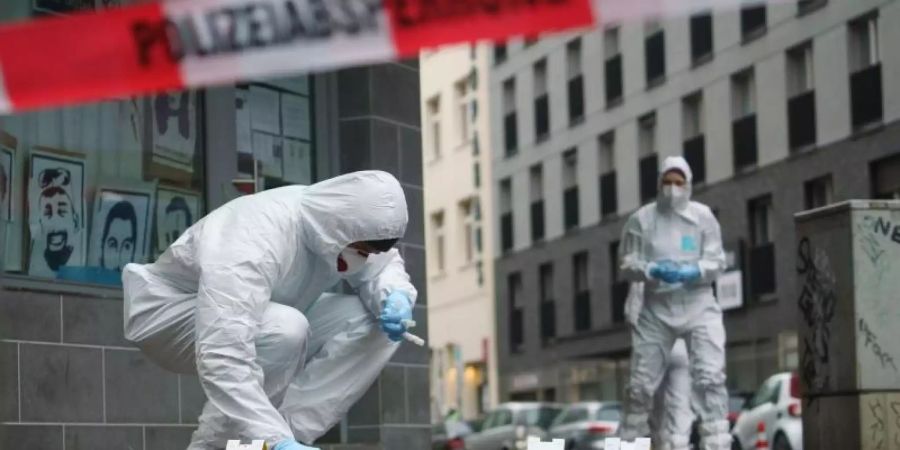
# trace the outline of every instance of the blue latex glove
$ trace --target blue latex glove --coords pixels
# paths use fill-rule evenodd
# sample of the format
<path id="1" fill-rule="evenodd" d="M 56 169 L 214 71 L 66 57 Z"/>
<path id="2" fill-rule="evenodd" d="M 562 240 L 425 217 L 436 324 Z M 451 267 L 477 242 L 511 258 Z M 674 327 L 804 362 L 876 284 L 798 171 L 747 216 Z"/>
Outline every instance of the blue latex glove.
<path id="1" fill-rule="evenodd" d="M 383 302 L 382 310 L 380 318 L 382 330 L 387 334 L 389 339 L 395 342 L 403 341 L 403 334 L 408 331 L 405 322 L 412 320 L 412 302 L 406 293 L 401 291 L 394 291 Z"/>
<path id="2" fill-rule="evenodd" d="M 699 266 L 696 264 L 687 264 L 680 267 L 678 273 L 679 279 L 681 282 L 688 283 L 693 282 L 701 278 L 701 274 Z"/>
<path id="3" fill-rule="evenodd" d="M 320 450 L 319 448 L 306 446 L 295 441 L 296 440 L 289 439 L 280 442 L 273 447 L 272 450 Z"/>
<path id="4" fill-rule="evenodd" d="M 650 276 L 657 279 L 671 284 L 678 283 L 680 279 L 679 267 L 671 261 L 666 260 L 655 263 L 651 268 L 650 272 Z"/>

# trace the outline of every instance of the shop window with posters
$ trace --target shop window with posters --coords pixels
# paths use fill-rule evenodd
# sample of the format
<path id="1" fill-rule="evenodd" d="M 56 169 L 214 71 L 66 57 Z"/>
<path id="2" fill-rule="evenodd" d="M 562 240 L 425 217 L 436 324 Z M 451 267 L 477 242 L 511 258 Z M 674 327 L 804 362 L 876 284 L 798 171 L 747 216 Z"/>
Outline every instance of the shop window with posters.
<path id="1" fill-rule="evenodd" d="M 203 148 L 203 93 L 195 91 L 159 93 L 148 97 L 134 98 L 0 117 L 0 219 L 3 223 L 0 263 L 6 276 L 117 286 L 121 286 L 121 269 L 128 263 L 148 263 L 153 261 L 190 226 L 205 214 Z"/>
<path id="2" fill-rule="evenodd" d="M 313 146 L 314 136 L 312 86 L 308 75 L 240 84 L 235 91 L 237 147 L 238 153 L 238 179 L 235 183 L 243 194 L 293 184 L 309 185 L 315 181 L 315 158 Z"/>

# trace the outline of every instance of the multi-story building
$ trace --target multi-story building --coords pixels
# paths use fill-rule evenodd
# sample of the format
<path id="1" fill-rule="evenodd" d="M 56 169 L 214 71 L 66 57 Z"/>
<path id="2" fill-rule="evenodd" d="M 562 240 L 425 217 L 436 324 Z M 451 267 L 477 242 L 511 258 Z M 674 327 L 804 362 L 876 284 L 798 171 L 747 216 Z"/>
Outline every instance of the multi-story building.
<path id="1" fill-rule="evenodd" d="M 432 413 L 435 418 L 455 410 L 468 419 L 477 416 L 496 400 L 496 369 L 493 300 L 493 233 L 490 223 L 492 199 L 490 195 L 490 140 L 488 130 L 490 118 L 483 112 L 487 97 L 486 86 L 490 47 L 473 45 L 452 47 L 423 54 L 421 60 L 421 89 L 423 136 L 423 160 L 426 224 L 426 245 L 429 250 L 428 266 L 429 316 L 429 344 L 432 350 Z"/>
<path id="2" fill-rule="evenodd" d="M 627 285 L 619 276 L 616 256 L 622 225 L 631 212 L 656 198 L 658 163 L 669 155 L 685 155 L 695 174 L 694 198 L 711 206 L 721 222 L 731 272 L 720 286 L 720 300 L 726 308 L 728 385 L 731 390 L 749 391 L 774 372 L 798 367 L 798 292 L 793 213 L 844 199 L 900 197 L 900 51 L 889 44 L 900 40 L 900 2 L 807 0 L 644 22 L 633 22 L 538 39 L 514 40 L 494 49 L 489 83 L 493 147 L 492 181 L 495 193 L 497 313 L 501 398 L 570 400 L 620 397 L 629 366 L 630 336 L 622 314 Z"/>

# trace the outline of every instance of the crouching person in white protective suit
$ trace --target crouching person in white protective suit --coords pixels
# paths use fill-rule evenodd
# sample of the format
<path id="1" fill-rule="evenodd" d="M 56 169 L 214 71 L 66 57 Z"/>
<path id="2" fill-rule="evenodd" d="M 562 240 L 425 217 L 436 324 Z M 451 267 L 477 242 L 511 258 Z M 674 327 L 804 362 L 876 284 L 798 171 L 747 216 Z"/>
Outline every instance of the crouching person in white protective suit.
<path id="1" fill-rule="evenodd" d="M 676 339 L 683 338 L 688 348 L 694 405 L 700 417 L 701 447 L 705 450 L 726 450 L 730 448 L 727 417 L 727 393 L 725 385 L 725 334 L 721 310 L 713 294 L 712 283 L 724 268 L 725 259 L 718 222 L 708 207 L 690 200 L 692 172 L 682 157 L 670 157 L 665 160 L 660 172 L 660 193 L 656 202 L 643 207 L 630 217 L 623 231 L 621 250 L 621 272 L 631 281 L 645 283 L 644 304 L 635 327 L 630 376 L 626 391 L 625 413 L 621 425 L 620 434 L 624 440 L 648 435 L 648 414 L 652 407 L 653 397 Z"/>
<path id="2" fill-rule="evenodd" d="M 371 171 L 349 174 L 308 186 L 290 186 L 232 200 L 191 227 L 153 264 L 126 266 L 123 273 L 125 293 L 125 336 L 160 366 L 177 373 L 198 374 L 207 399 L 188 450 L 223 449 L 229 439 L 263 439 L 274 450 L 312 449 L 299 443 L 310 444 L 334 426 L 371 385 L 399 345 L 417 295 L 394 243 L 404 235 L 408 219 L 406 201 L 400 183 L 388 173 Z M 358 296 L 322 294 L 343 278 L 358 291 Z"/>
<path id="3" fill-rule="evenodd" d="M 691 407 L 691 383 L 688 352 L 684 340 L 680 338 L 675 341 L 665 365 L 665 372 L 654 395 L 653 406 L 648 418 L 651 438 L 655 448 L 662 450 L 688 450 L 690 446 L 690 437 L 694 414 Z M 628 297 L 625 306 L 625 316 L 634 333 L 643 304 L 644 283 L 631 283 Z"/>

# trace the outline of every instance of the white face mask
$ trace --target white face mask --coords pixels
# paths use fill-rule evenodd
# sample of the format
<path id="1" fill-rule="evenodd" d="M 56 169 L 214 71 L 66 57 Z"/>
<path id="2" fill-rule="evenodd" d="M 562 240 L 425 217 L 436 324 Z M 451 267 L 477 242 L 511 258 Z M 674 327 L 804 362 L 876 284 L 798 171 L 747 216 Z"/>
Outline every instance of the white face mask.
<path id="1" fill-rule="evenodd" d="M 339 254 L 337 264 L 340 275 L 345 276 L 354 274 L 363 269 L 367 261 L 367 257 L 360 254 L 358 250 L 349 247 L 346 248 Z"/>
<path id="2" fill-rule="evenodd" d="M 681 209 L 687 206 L 690 199 L 688 190 L 684 187 L 672 185 L 665 185 L 662 189 L 662 197 L 665 202 L 666 203 L 676 209 Z"/>

